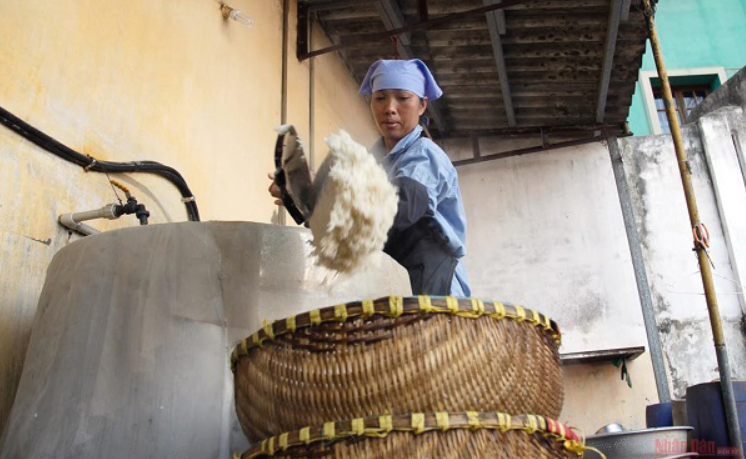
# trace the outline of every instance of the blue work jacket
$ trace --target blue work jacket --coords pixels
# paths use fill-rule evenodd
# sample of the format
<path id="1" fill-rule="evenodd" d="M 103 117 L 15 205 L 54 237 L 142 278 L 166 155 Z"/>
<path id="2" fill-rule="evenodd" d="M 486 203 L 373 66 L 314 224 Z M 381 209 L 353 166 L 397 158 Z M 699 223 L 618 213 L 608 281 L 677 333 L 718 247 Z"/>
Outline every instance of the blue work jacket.
<path id="1" fill-rule="evenodd" d="M 371 150 L 387 172 L 392 181 L 402 177 L 412 178 L 427 189 L 427 215 L 437 222 L 442 238 L 458 260 L 451 285 L 450 295 L 464 297 L 472 296 L 465 268 L 460 260 L 465 255 L 466 219 L 458 183 L 458 177 L 455 168 L 446 154 L 437 144 L 422 135 L 422 127 L 417 126 L 397 143 L 387 155 L 383 138 L 379 139 Z"/>

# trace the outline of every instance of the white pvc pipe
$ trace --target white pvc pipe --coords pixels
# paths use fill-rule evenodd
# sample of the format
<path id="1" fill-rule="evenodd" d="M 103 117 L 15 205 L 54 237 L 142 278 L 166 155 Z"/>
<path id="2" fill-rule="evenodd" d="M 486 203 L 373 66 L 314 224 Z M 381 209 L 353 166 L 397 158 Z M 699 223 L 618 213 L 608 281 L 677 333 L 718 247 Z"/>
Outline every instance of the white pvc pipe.
<path id="1" fill-rule="evenodd" d="M 108 204 L 99 209 L 87 211 L 75 212 L 60 215 L 58 218 L 59 223 L 67 228 L 87 236 L 100 233 L 100 231 L 88 225 L 81 223 L 84 221 L 102 218 L 113 220 L 120 217 L 116 214 L 116 204 Z"/>

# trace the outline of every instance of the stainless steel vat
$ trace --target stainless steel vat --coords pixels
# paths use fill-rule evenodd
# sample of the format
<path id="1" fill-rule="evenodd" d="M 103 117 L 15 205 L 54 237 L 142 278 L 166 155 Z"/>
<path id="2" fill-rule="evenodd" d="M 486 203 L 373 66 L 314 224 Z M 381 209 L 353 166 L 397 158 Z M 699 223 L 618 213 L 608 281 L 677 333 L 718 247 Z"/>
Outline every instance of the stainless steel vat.
<path id="1" fill-rule="evenodd" d="M 1 444 L 0 458 L 173 458 L 186 459 L 228 458 L 231 452 L 246 449 L 248 445 L 237 422 L 233 402 L 233 383 L 228 358 L 234 344 L 260 327 L 263 319 L 274 320 L 304 311 L 351 300 L 411 293 L 406 271 L 383 253 L 377 259 L 378 264 L 350 277 L 338 277 L 312 264 L 307 230 L 251 223 L 209 222 L 157 225 L 106 232 L 70 244 L 52 259 L 40 300 L 20 385 Z"/>
<path id="2" fill-rule="evenodd" d="M 663 427 L 638 430 L 620 431 L 586 437 L 586 444 L 595 448 L 604 453 L 607 459 L 648 459 L 658 457 L 662 459 L 680 457 L 691 457 L 686 454 L 687 446 L 687 434 L 694 428 L 690 427 Z M 583 457 L 589 459 L 601 458 L 596 452 L 586 451 Z"/>

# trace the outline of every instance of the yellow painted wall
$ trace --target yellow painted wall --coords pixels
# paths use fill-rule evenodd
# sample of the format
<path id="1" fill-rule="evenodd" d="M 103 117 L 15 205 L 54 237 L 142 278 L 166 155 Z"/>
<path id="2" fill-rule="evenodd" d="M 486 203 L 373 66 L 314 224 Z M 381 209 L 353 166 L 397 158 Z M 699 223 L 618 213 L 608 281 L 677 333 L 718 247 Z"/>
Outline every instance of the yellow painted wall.
<path id="1" fill-rule="evenodd" d="M 349 77 L 349 71 L 337 53 L 329 53 L 315 58 L 315 105 L 314 168 L 318 166 L 328 153 L 323 138 L 330 133 L 343 129 L 350 133 L 353 138 L 364 145 L 369 146 L 379 137 L 366 102 L 364 109 L 350 110 L 348 104 L 358 105 L 363 99 L 357 93 L 359 85 Z M 296 59 L 290 59 L 288 70 L 288 96 L 294 102 L 288 105 L 288 122 L 294 124 L 302 139 L 309 139 L 309 59 L 299 63 Z M 320 25 L 313 20 L 311 41 L 313 49 L 320 49 L 333 44 L 324 33 Z M 296 42 L 296 4 L 292 2 L 290 13 L 290 29 L 289 39 L 292 44 Z"/>
<path id="2" fill-rule="evenodd" d="M 578 429 L 587 435 L 593 435 L 599 428 L 612 423 L 621 423 L 627 430 L 646 429 L 645 409 L 647 405 L 659 402 L 650 353 L 646 351 L 636 359 L 627 363 L 632 385 L 631 389 L 620 377 L 621 371 L 610 362 L 588 365 L 576 365 L 563 367 L 563 380 L 565 391 L 564 405 L 559 419 Z"/>
<path id="3" fill-rule="evenodd" d="M 182 172 L 197 199 L 203 220 L 245 220 L 270 222 L 276 209 L 267 195 L 266 173 L 273 169 L 274 127 L 280 123 L 282 0 L 230 0 L 229 4 L 255 19 L 251 28 L 223 19 L 216 0 L 40 0 L 33 2 L 9 0 L 0 3 L 0 105 L 73 149 L 111 161 L 156 160 Z M 2 431 L 19 379 L 32 321 L 47 265 L 57 250 L 77 238 L 55 223 L 59 213 L 96 208 L 115 199 L 104 174 L 88 173 L 34 146 L 0 126 L 0 310 L 0 427 Z M 315 71 L 317 164 L 325 154 L 322 137 L 342 127 L 367 145 L 377 137 L 365 100 L 356 94 L 357 86 L 336 53 L 317 58 Z M 163 179 L 145 174 L 115 174 L 151 212 L 151 225 L 187 219 L 178 191 Z M 288 122 L 296 124 L 304 139 L 309 135 L 309 63 L 295 60 L 295 4 L 292 0 L 288 76 Z M 91 223 L 101 230 L 137 224 L 131 215 L 116 221 Z M 313 42 L 319 47 L 329 43 L 316 25 Z"/>

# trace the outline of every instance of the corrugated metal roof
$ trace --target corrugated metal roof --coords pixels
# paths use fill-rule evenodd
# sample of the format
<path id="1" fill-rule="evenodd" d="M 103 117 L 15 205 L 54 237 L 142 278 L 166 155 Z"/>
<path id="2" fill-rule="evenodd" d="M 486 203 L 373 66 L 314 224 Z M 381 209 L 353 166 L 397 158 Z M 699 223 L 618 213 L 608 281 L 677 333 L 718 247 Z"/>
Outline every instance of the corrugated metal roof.
<path id="1" fill-rule="evenodd" d="M 315 13 L 327 34 L 337 43 L 357 43 L 340 53 L 356 79 L 361 82 L 369 65 L 378 58 L 422 58 L 428 65 L 445 93 L 432 114 L 440 122 L 431 126 L 434 135 L 457 136 L 508 134 L 527 132 L 587 131 L 590 135 L 601 125 L 621 133 L 627 117 L 645 48 L 647 33 L 640 0 L 546 0 L 508 1 L 512 6 L 410 32 L 408 36 L 369 38 L 365 34 L 378 33 L 501 2 L 500 0 L 350 0 L 337 3 L 334 9 L 319 9 Z M 608 91 L 604 106 L 600 96 L 604 92 L 603 75 L 607 73 Z"/>

